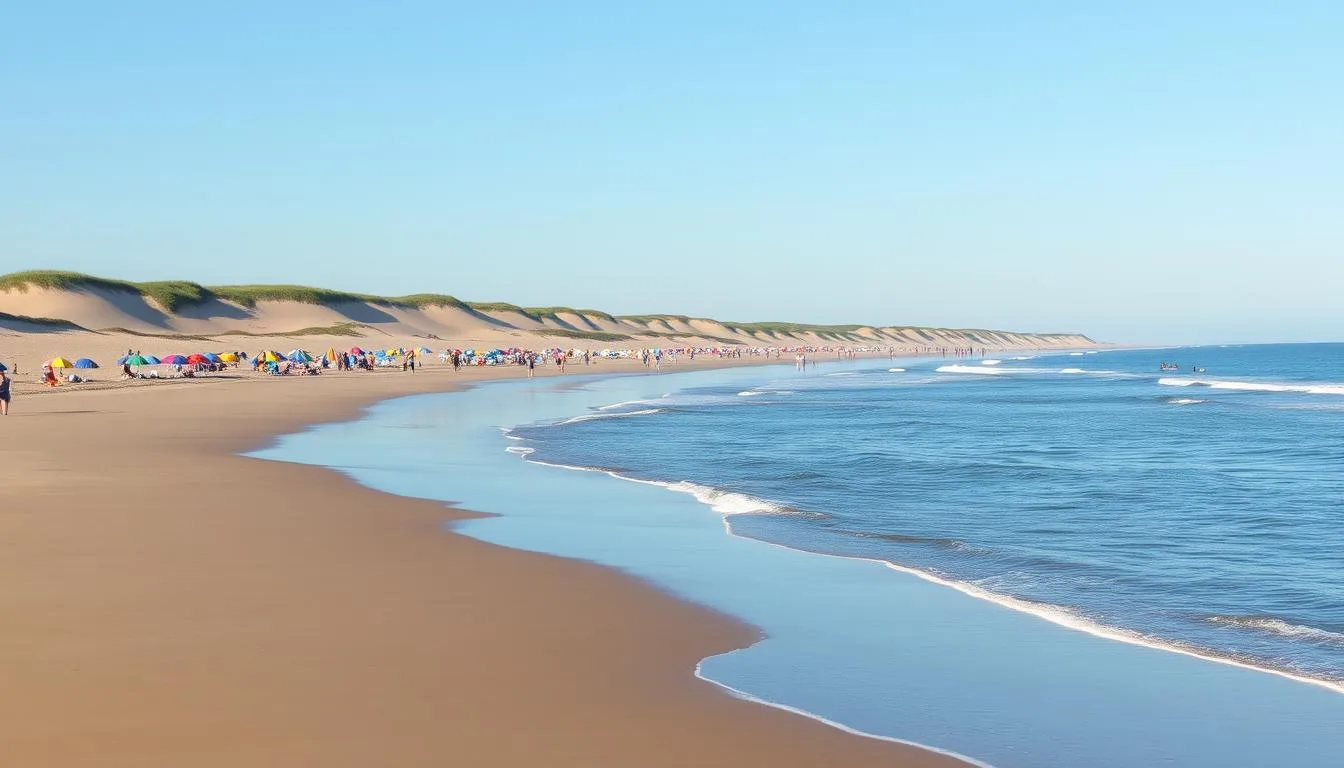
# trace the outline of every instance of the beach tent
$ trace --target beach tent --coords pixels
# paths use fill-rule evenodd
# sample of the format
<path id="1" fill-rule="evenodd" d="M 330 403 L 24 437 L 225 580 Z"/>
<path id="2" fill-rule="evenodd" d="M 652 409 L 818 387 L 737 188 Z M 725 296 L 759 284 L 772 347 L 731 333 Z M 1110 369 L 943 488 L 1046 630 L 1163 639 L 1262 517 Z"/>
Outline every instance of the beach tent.
<path id="1" fill-rule="evenodd" d="M 169 355 L 164 357 L 160 358 L 160 364 L 167 365 L 180 365 L 187 364 L 188 360 L 187 358 L 181 355 Z"/>
<path id="2" fill-rule="evenodd" d="M 91 359 L 87 358 L 82 358 L 77 360 L 76 360 L 73 367 L 81 369 L 95 369 L 99 367 L 97 363 Z"/>

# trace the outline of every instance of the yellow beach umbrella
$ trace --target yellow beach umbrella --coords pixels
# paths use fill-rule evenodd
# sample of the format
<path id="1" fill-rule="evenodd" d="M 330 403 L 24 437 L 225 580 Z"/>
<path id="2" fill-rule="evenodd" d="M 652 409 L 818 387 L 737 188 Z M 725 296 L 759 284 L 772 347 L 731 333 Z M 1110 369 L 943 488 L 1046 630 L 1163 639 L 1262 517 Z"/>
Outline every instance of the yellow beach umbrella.
<path id="1" fill-rule="evenodd" d="M 329 348 L 324 354 L 323 357 L 329 362 L 334 363 L 338 360 L 338 355 L 334 348 Z"/>
<path id="2" fill-rule="evenodd" d="M 390 348 L 385 350 L 386 354 L 390 356 L 394 356 L 400 354 L 399 349 L 395 348 Z"/>
<path id="3" fill-rule="evenodd" d="M 237 362 L 238 358 L 236 354 L 229 352 L 218 354 L 221 361 L 230 363 Z"/>
<path id="4" fill-rule="evenodd" d="M 62 357 L 55 357 L 47 364 L 54 369 L 64 369 L 73 367 L 72 363 Z"/>
<path id="5" fill-rule="evenodd" d="M 286 359 L 283 355 L 271 350 L 266 350 L 259 355 L 263 362 L 280 362 Z"/>

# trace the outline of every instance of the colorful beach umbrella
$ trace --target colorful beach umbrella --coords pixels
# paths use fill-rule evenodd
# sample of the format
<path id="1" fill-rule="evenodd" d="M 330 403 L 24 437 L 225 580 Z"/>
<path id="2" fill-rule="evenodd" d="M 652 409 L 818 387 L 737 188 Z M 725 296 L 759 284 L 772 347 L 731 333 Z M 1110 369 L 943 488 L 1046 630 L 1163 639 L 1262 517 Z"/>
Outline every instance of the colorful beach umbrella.
<path id="1" fill-rule="evenodd" d="M 123 364 L 133 366 L 138 366 L 153 365 L 145 357 L 138 355 L 131 355 L 121 359 Z"/>
<path id="2" fill-rule="evenodd" d="M 361 356 L 365 354 L 364 350 L 357 346 L 355 346 L 350 349 L 350 354 L 355 355 Z"/>
<path id="3" fill-rule="evenodd" d="M 303 350 L 297 349 L 291 351 L 287 357 L 291 362 L 303 363 L 312 362 L 313 358 L 310 354 Z"/>
<path id="4" fill-rule="evenodd" d="M 160 365 L 160 360 L 156 356 L 150 355 L 148 356 L 143 356 L 144 364 L 153 365 Z"/>
<path id="5" fill-rule="evenodd" d="M 52 369 L 61 369 L 72 368 L 74 365 L 63 357 L 56 357 L 47 363 Z"/>
<path id="6" fill-rule="evenodd" d="M 203 354 L 196 353 L 191 355 L 186 358 L 186 363 L 194 365 L 202 364 L 210 362 Z"/>
<path id="7" fill-rule="evenodd" d="M 2 363 L 0 363 L 0 371 L 6 371 L 9 369 Z"/>
<path id="8" fill-rule="evenodd" d="M 181 355 L 170 355 L 160 358 L 160 364 L 167 365 L 180 365 L 187 364 L 188 359 Z"/>
<path id="9" fill-rule="evenodd" d="M 218 354 L 208 352 L 203 354 L 207 361 L 213 363 L 218 363 L 222 362 L 222 356 Z"/>
<path id="10" fill-rule="evenodd" d="M 87 358 L 82 358 L 75 361 L 73 367 L 80 369 L 95 369 L 99 367 L 97 363 L 91 359 Z"/>
<path id="11" fill-rule="evenodd" d="M 220 361 L 230 363 L 238 361 L 238 354 L 226 352 L 221 354 L 218 356 Z"/>
<path id="12" fill-rule="evenodd" d="M 333 348 L 329 348 L 324 354 L 323 356 L 328 362 L 333 363 L 337 362 L 339 356 L 337 352 Z"/>
<path id="13" fill-rule="evenodd" d="M 271 350 L 267 350 L 258 354 L 258 357 L 264 362 L 279 362 L 285 359 L 283 355 Z"/>

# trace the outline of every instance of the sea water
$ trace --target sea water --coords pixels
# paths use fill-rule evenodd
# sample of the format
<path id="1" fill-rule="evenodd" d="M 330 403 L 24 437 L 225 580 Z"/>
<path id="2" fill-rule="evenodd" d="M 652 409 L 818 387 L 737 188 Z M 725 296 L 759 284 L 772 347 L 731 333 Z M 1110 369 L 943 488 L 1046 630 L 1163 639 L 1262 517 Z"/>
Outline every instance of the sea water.
<path id="1" fill-rule="evenodd" d="M 412 495 L 457 499 L 505 517 L 466 523 L 463 532 L 496 542 L 604 562 L 760 626 L 769 637 L 750 649 L 706 659 L 698 673 L 744 695 L 808 713 L 866 733 L 938 747 L 998 766 L 1333 764 L 1344 749 L 1344 543 L 1338 531 L 1344 519 L 1344 346 L 1309 345 L 1003 356 L 989 359 L 830 362 L 805 371 L 779 367 L 690 374 L 487 386 L 469 393 L 399 400 L 376 407 L 366 420 L 290 437 L 265 455 L 337 466 L 370 485 Z M 1180 363 L 1178 371 L 1158 371 L 1162 359 Z"/>

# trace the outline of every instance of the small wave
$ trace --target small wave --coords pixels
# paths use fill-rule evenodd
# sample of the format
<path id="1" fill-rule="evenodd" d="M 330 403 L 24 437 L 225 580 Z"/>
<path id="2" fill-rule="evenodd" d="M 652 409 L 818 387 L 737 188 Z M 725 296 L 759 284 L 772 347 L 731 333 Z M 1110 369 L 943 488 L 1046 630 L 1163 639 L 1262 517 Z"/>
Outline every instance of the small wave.
<path id="1" fill-rule="evenodd" d="M 1166 401 L 1167 403 L 1175 405 L 1191 405 L 1207 403 L 1208 401 L 1203 399 L 1189 398 L 1171 398 Z"/>
<path id="2" fill-rule="evenodd" d="M 878 561 L 892 570 L 908 574 L 929 582 L 954 589 L 969 596 L 1037 617 L 1063 627 L 1106 639 L 1132 644 L 1275 675 L 1304 683 L 1320 686 L 1338 693 L 1344 693 L 1344 681 L 1313 677 L 1297 672 L 1266 666 L 1261 662 L 1226 656 L 1208 650 L 1150 636 L 1137 631 L 1099 623 L 1067 607 L 1009 596 L 989 589 L 983 584 L 952 580 L 933 572 L 885 561 Z"/>
<path id="3" fill-rule="evenodd" d="M 1013 361 L 1022 361 L 1034 359 L 1032 356 L 1017 356 L 1008 358 Z"/>
<path id="4" fill-rule="evenodd" d="M 509 446 L 505 448 L 506 452 L 524 456 L 528 455 L 534 452 L 534 448 L 522 446 Z"/>
<path id="5" fill-rule="evenodd" d="M 1090 355 L 1098 354 L 1098 352 L 1096 351 L 1087 351 L 1083 354 Z"/>
<path id="6" fill-rule="evenodd" d="M 981 359 L 981 365 L 985 365 L 989 366 L 998 365 L 1003 361 L 994 359 Z"/>
<path id="7" fill-rule="evenodd" d="M 1204 618 L 1208 623 L 1246 628 L 1273 634 L 1318 642 L 1344 644 L 1344 634 L 1306 625 L 1293 624 L 1274 617 L 1256 616 L 1214 615 Z"/>
<path id="8" fill-rule="evenodd" d="M 1083 356 L 1084 353 L 1080 352 L 1073 352 L 1068 354 L 1070 355 L 1068 356 Z"/>
<path id="9" fill-rule="evenodd" d="M 766 392 L 751 390 L 736 393 L 741 397 L 757 396 L 765 394 Z"/>
<path id="10" fill-rule="evenodd" d="M 1304 383 L 1296 384 L 1247 381 L 1164 377 L 1158 380 L 1158 384 L 1166 386 L 1197 386 L 1220 390 L 1254 392 L 1292 393 L 1328 395 L 1344 395 L 1344 384 L 1318 384 Z"/>
<path id="11" fill-rule="evenodd" d="M 561 426 L 593 420 L 648 415 L 664 412 L 664 408 L 654 408 L 641 410 L 613 413 L 608 413 L 588 414 L 574 417 L 558 423 L 557 426 Z"/>
<path id="12" fill-rule="evenodd" d="M 939 366 L 935 371 L 940 374 L 967 374 L 998 375 L 1004 372 L 1000 369 L 983 369 L 979 366 Z"/>
<path id="13" fill-rule="evenodd" d="M 619 408 L 636 405 L 643 405 L 649 402 L 646 400 L 631 400 L 603 406 L 600 406 L 597 410 L 602 411 L 613 410 Z"/>
<path id="14" fill-rule="evenodd" d="M 837 372 L 833 373 L 825 374 L 825 376 L 830 377 L 841 377 L 854 376 L 859 374 L 856 372 Z"/>
<path id="15" fill-rule="evenodd" d="M 893 373 L 899 373 L 906 372 L 906 369 L 902 368 L 891 368 L 887 371 Z"/>
<path id="16" fill-rule="evenodd" d="M 1084 374 L 1088 372 L 1083 369 L 1075 368 L 1068 368 L 1060 370 L 1060 373 L 1065 374 Z"/>

